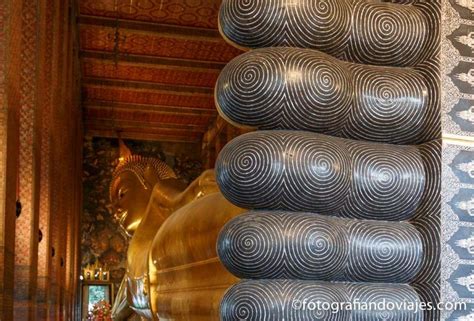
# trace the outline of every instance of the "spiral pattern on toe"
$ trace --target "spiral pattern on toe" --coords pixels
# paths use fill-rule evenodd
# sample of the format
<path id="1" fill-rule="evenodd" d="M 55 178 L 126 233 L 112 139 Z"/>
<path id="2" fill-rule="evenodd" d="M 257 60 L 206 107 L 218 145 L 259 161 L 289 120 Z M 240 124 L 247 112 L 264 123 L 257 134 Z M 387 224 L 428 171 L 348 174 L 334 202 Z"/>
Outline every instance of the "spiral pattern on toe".
<path id="1" fill-rule="evenodd" d="M 239 229 L 227 229 L 226 233 L 222 232 L 226 237 L 221 236 L 218 247 L 220 249 L 225 249 L 226 261 L 233 262 L 241 262 L 241 266 L 252 266 L 254 273 L 253 278 L 266 278 L 268 267 L 281 263 L 284 255 L 280 250 L 278 244 L 284 244 L 284 237 L 279 226 L 278 217 L 268 216 L 260 220 L 252 221 L 252 225 L 245 226 Z M 275 269 L 272 273 L 273 278 L 279 278 L 282 274 Z M 244 268 L 240 273 L 238 265 L 234 274 L 239 275 L 245 273 Z"/>
<path id="2" fill-rule="evenodd" d="M 285 183 L 284 208 L 290 210 L 312 210 L 321 213 L 329 214 L 340 209 L 341 204 L 343 204 L 347 196 L 346 192 L 350 186 L 350 176 L 351 166 L 349 161 L 350 157 L 346 150 L 336 140 L 329 137 L 315 136 L 311 134 L 300 133 L 297 135 L 289 135 L 284 138 L 284 161 Z M 294 196 L 290 198 L 285 197 L 287 195 Z"/>
<path id="3" fill-rule="evenodd" d="M 350 61 L 379 65 L 408 66 L 413 66 L 420 62 L 427 54 L 426 47 L 430 37 L 427 18 L 417 7 L 413 6 L 390 4 L 378 4 L 366 2 L 359 2 L 355 5 L 352 18 L 355 22 L 351 31 L 351 39 L 347 53 Z"/>
<path id="4" fill-rule="evenodd" d="M 308 22 L 304 27 L 307 32 L 302 32 L 301 25 L 297 24 L 293 24 L 287 25 L 289 33 L 285 40 L 289 43 L 293 43 L 295 47 L 321 49 L 325 52 L 338 56 L 344 53 L 344 44 L 349 41 L 350 31 L 351 8 L 347 1 L 324 1 L 310 2 L 301 2 L 297 5 L 289 6 L 287 12 L 287 18 L 291 21 L 299 21 L 303 19 Z"/>
<path id="5" fill-rule="evenodd" d="M 416 147 L 398 146 L 358 142 L 305 132 L 283 131 L 261 131 L 240 136 L 229 143 L 220 153 L 216 166 L 217 182 L 222 192 L 227 199 L 238 206 L 251 209 L 267 209 L 316 212 L 320 214 L 337 215 L 352 218 L 395 220 L 406 220 L 414 214 L 423 194 L 425 175 L 421 157 Z"/>
<path id="6" fill-rule="evenodd" d="M 224 0 L 220 9 L 219 24 L 222 35 L 235 45 L 251 48 L 273 47 L 284 46 L 316 49 L 346 60 L 368 64 L 378 65 L 413 66 L 423 61 L 431 52 L 433 42 L 437 35 L 436 28 L 431 28 L 436 16 L 429 13 L 437 9 L 424 5 L 406 5 L 387 3 L 355 2 L 351 3 L 344 0 L 326 0 L 318 1 L 306 0 L 289 2 L 285 0 Z"/>
<path id="7" fill-rule="evenodd" d="M 285 79 L 281 77 L 284 73 L 285 67 L 281 55 L 278 51 L 270 51 L 260 54 L 255 51 L 255 59 L 243 61 L 245 57 L 236 61 L 229 63 L 226 68 L 232 68 L 232 73 L 226 74 L 225 82 L 221 82 L 221 87 L 215 88 L 219 92 L 225 90 L 226 100 L 235 101 L 239 101 L 243 100 L 250 104 L 243 113 L 239 110 L 235 110 L 238 117 L 246 118 L 249 116 L 253 119 L 266 119 L 276 125 L 278 121 L 278 112 L 284 108 L 284 93 Z M 275 107 L 271 109 L 264 110 L 256 108 L 248 108 L 259 104 L 263 104 Z M 222 99 L 217 96 L 217 101 Z M 250 114 L 246 116 L 245 111 Z M 253 125 L 251 121 L 248 125 Z"/>
<path id="8" fill-rule="evenodd" d="M 379 282 L 402 283 L 411 281 L 419 270 L 422 262 L 423 250 L 421 237 L 415 228 L 407 223 L 352 220 L 328 217 L 308 213 L 251 211 L 226 223 L 220 234 L 218 241 L 218 253 L 222 262 L 231 273 L 242 279 L 285 279 L 330 280 L 357 282 Z M 257 239 L 261 242 L 248 242 Z"/>
<path id="9" fill-rule="evenodd" d="M 283 190 L 282 186 L 284 182 L 282 174 L 284 170 L 283 163 L 284 154 L 276 152 L 283 148 L 281 140 L 278 136 L 271 137 L 263 142 L 258 132 L 257 134 L 245 142 L 247 143 L 232 151 L 233 156 L 221 158 L 223 165 L 219 166 L 222 177 L 232 177 L 235 182 L 242 184 L 240 188 L 236 186 L 237 188 L 235 192 L 231 192 L 236 204 L 243 204 L 248 198 L 252 198 L 257 194 L 261 195 L 260 204 L 261 207 L 271 207 L 278 206 L 282 198 L 281 193 Z M 267 164 L 266 168 L 261 168 L 261 164 Z M 275 188 L 281 190 L 275 193 Z"/>
<path id="10" fill-rule="evenodd" d="M 353 217 L 354 212 L 359 213 L 357 218 L 370 219 L 376 218 L 386 220 L 405 220 L 413 215 L 419 205 L 424 190 L 425 174 L 419 151 L 416 147 L 406 146 L 394 146 L 361 142 L 348 142 L 352 163 L 353 184 L 346 204 L 339 214 L 344 217 Z"/>
<path id="11" fill-rule="evenodd" d="M 425 120 L 429 123 L 438 111 L 431 107 L 432 91 L 423 73 L 409 68 L 395 68 L 359 65 L 346 63 L 314 50 L 282 47 L 259 49 L 244 54 L 231 61 L 222 71 L 216 84 L 216 101 L 218 110 L 222 117 L 237 126 L 247 126 L 263 129 L 285 129 L 304 130 L 361 140 L 403 144 L 421 142 L 434 135 L 431 126 L 424 126 Z"/>
<path id="12" fill-rule="evenodd" d="M 290 280 L 260 280 L 256 281 L 244 281 L 232 287 L 225 295 L 221 303 L 221 321 L 239 321 L 243 320 L 252 321 L 280 320 L 291 321 L 354 321 L 378 320 L 405 321 L 422 321 L 423 317 L 420 311 L 415 312 L 402 307 L 402 309 L 385 310 L 379 309 L 366 309 L 360 304 L 384 301 L 386 306 L 401 304 L 416 304 L 420 300 L 414 289 L 407 285 L 386 284 L 382 285 L 372 284 L 353 284 L 318 282 Z M 330 308 L 333 303 L 352 303 L 353 310 Z M 317 310 L 318 302 L 321 309 Z"/>
<path id="13" fill-rule="evenodd" d="M 350 236 L 349 257 L 349 261 L 347 265 L 346 274 L 343 279 L 350 281 L 404 283 L 410 282 L 416 275 L 420 269 L 424 253 L 423 248 L 422 237 L 412 225 L 407 223 L 396 223 L 382 222 L 360 221 L 351 220 L 347 223 Z"/>
<path id="14" fill-rule="evenodd" d="M 422 74 L 411 69 L 369 67 L 371 66 L 353 65 L 350 67 L 353 81 L 354 95 L 353 104 L 348 119 L 340 136 L 354 139 L 401 144 L 417 144 L 435 136 L 430 136 L 430 129 L 421 125 L 429 121 L 435 111 L 430 106 L 428 84 Z"/>
<path id="15" fill-rule="evenodd" d="M 411 286 L 406 285 L 384 284 L 370 284 L 370 286 L 363 284 L 346 284 L 351 298 L 356 299 L 363 304 L 371 304 L 376 306 L 385 302 L 386 309 L 377 309 L 369 311 L 353 310 L 351 321 L 363 321 L 372 320 L 376 321 L 395 320 L 405 321 L 406 320 L 412 320 L 423 321 L 423 313 L 409 308 L 408 303 L 414 304 L 421 301 L 419 296 Z"/>
<path id="16" fill-rule="evenodd" d="M 231 288 L 226 294 L 221 302 L 221 320 L 237 320 L 274 321 L 276 315 L 283 315 L 284 300 L 274 295 L 280 291 L 279 284 L 269 284 L 264 288 L 258 286 L 254 286 L 249 283 L 248 285 L 238 289 L 238 296 L 233 293 L 236 289 L 235 287 Z M 273 307 L 273 311 L 270 313 L 265 313 L 265 307 Z M 225 301 L 232 301 L 228 303 Z"/>
<path id="17" fill-rule="evenodd" d="M 265 0 L 243 0 L 236 2 L 229 2 L 226 8 L 221 6 L 220 17 L 232 17 L 234 24 L 230 25 L 226 24 L 219 24 L 219 28 L 224 38 L 231 34 L 249 34 L 250 30 L 265 30 L 265 34 L 257 33 L 248 38 L 248 47 L 257 47 L 261 46 L 268 47 L 272 47 L 272 41 L 286 42 L 285 37 L 286 31 L 283 25 L 274 23 L 274 19 L 285 19 L 286 13 L 284 7 L 276 5 L 268 7 Z M 268 35 L 272 36 L 268 40 Z M 257 13 L 258 19 L 255 18 Z"/>

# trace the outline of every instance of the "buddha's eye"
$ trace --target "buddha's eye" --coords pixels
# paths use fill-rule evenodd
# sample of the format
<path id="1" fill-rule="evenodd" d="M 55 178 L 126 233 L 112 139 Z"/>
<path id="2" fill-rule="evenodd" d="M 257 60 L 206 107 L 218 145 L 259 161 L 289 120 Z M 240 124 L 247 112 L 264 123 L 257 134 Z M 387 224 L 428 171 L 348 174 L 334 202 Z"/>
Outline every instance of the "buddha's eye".
<path id="1" fill-rule="evenodd" d="M 128 190 L 125 188 L 123 187 L 119 189 L 118 194 L 118 199 L 120 200 L 124 198 Z"/>

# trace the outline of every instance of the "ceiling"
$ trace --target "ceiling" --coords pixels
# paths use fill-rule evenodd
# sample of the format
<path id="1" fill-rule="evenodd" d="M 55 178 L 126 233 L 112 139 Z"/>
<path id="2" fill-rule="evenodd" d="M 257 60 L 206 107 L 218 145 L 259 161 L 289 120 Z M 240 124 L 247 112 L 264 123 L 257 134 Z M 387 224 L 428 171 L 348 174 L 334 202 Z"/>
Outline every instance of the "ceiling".
<path id="1" fill-rule="evenodd" d="M 213 88 L 219 73 L 226 63 L 241 52 L 225 43 L 217 29 L 217 17 L 220 0 L 79 0 L 80 55 L 82 66 L 82 94 L 86 136 L 116 137 L 119 132 L 122 138 L 133 139 L 184 142 L 200 142 L 209 125 L 217 116 L 214 103 Z"/>

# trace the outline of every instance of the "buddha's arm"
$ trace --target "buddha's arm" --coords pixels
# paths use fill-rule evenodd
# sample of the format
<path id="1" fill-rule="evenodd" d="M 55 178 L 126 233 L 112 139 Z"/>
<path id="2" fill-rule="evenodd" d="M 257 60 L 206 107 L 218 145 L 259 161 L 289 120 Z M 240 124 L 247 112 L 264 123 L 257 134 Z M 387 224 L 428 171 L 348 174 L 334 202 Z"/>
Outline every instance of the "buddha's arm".
<path id="1" fill-rule="evenodd" d="M 151 201 L 154 208 L 160 207 L 165 213 L 169 215 L 178 209 L 202 196 L 218 192 L 219 190 L 216 183 L 214 170 L 208 170 L 204 172 L 196 179 L 183 191 L 180 187 L 178 181 L 173 179 L 161 181 L 156 184 L 153 191 Z"/>
<path id="2" fill-rule="evenodd" d="M 124 277 L 119 288 L 112 310 L 112 317 L 114 321 L 118 321 L 127 320 L 133 314 L 133 310 L 129 306 L 127 300 L 127 286 L 126 277 Z"/>

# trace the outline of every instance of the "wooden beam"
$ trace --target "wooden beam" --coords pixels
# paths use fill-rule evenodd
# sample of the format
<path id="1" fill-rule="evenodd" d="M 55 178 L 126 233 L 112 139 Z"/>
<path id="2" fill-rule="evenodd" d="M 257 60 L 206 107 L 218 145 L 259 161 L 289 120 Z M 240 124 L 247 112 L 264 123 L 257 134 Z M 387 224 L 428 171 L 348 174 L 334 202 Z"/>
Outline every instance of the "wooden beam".
<path id="1" fill-rule="evenodd" d="M 84 101 L 82 104 L 83 108 L 110 109 L 118 110 L 143 111 L 157 112 L 161 114 L 166 114 L 173 115 L 177 114 L 185 116 L 207 117 L 212 118 L 216 116 L 217 112 L 216 110 L 199 108 L 176 106 L 149 105 L 143 104 L 134 104 L 117 102 L 107 101 Z"/>
<path id="2" fill-rule="evenodd" d="M 141 140 L 152 141 L 172 142 L 185 143 L 199 143 L 199 138 L 193 137 L 177 136 L 169 135 L 165 135 L 157 133 L 149 133 L 133 132 L 124 130 L 120 132 L 120 137 L 123 139 Z M 94 137 L 118 138 L 117 131 L 109 129 L 86 129 L 85 136 Z"/>
<path id="3" fill-rule="evenodd" d="M 198 125 L 163 123 L 140 121 L 127 120 L 123 120 L 103 118 L 91 118 L 85 117 L 84 124 L 85 128 L 96 129 L 120 129 L 149 130 L 156 130 L 158 131 L 163 130 L 176 132 L 191 133 L 199 133 L 201 134 L 205 132 L 207 126 Z"/>
<path id="4" fill-rule="evenodd" d="M 182 113 L 163 113 L 159 111 L 130 110 L 126 109 L 95 107 L 85 107 L 84 110 L 85 120 L 115 120 L 125 122 L 134 122 L 138 123 L 145 122 L 149 124 L 174 124 L 178 125 L 199 127 L 203 128 L 203 132 L 205 131 L 208 125 L 210 117 L 206 115 L 186 115 Z"/>
<path id="5" fill-rule="evenodd" d="M 131 20 L 84 15 L 80 15 L 77 22 L 81 25 L 90 25 L 113 28 L 126 29 L 149 34 L 155 34 L 167 36 L 175 38 L 180 38 L 210 41 L 221 41 L 223 40 L 218 30 L 194 27 L 181 26 Z"/>
<path id="6" fill-rule="evenodd" d="M 220 71 L 225 67 L 226 63 L 210 62 L 195 60 L 168 58 L 150 56 L 127 54 L 116 54 L 108 52 L 86 50 L 80 51 L 80 57 L 113 61 L 120 61 L 144 65 L 155 65 L 160 67 L 178 68 L 187 70 L 189 69 L 199 71 Z"/>
<path id="7" fill-rule="evenodd" d="M 188 95 L 204 95 L 211 96 L 214 94 L 214 90 L 211 88 L 202 87 L 188 86 L 169 85 L 156 83 L 135 81 L 123 80 L 108 79 L 94 78 L 84 78 L 82 82 L 83 85 L 102 86 L 118 88 L 123 89 L 142 90 L 174 93 Z"/>

